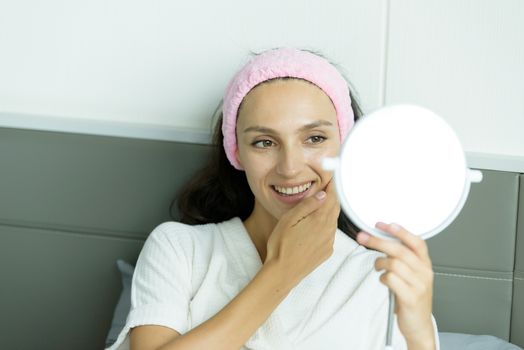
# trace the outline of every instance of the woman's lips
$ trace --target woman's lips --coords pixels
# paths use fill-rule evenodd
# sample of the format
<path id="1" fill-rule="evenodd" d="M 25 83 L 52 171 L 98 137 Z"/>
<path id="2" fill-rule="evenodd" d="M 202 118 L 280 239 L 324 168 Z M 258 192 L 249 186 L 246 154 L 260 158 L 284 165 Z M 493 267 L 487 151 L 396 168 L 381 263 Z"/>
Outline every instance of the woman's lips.
<path id="1" fill-rule="evenodd" d="M 286 204 L 294 204 L 300 201 L 307 196 L 314 184 L 313 180 L 310 186 L 304 191 L 299 193 L 293 194 L 284 194 L 277 191 L 274 186 L 269 186 L 271 187 L 272 191 L 278 200 Z"/>

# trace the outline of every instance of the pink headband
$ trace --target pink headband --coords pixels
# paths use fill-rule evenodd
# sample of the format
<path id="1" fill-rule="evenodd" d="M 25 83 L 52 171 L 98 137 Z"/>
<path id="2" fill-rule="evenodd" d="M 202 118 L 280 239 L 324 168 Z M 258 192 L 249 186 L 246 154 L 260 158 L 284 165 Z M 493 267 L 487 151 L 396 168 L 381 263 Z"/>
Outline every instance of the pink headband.
<path id="1" fill-rule="evenodd" d="M 256 56 L 241 69 L 232 79 L 227 86 L 223 104 L 223 117 L 222 130 L 224 137 L 223 143 L 226 155 L 232 165 L 239 170 L 243 170 L 236 157 L 237 146 L 236 133 L 236 123 L 238 109 L 243 99 L 251 89 L 263 82 L 274 78 L 291 77 L 304 79 L 316 85 L 329 96 L 336 110 L 341 141 L 343 140 L 354 123 L 354 118 L 347 83 L 335 67 L 330 64 L 326 59 L 309 52 L 291 48 L 281 48 L 267 51 Z"/>

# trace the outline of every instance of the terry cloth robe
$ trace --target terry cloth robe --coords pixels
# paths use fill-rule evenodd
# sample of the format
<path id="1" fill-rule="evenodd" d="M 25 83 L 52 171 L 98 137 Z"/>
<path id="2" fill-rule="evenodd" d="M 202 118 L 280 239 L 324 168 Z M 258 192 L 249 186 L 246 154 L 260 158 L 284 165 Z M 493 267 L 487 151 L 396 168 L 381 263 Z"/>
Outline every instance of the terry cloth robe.
<path id="1" fill-rule="evenodd" d="M 166 222 L 156 227 L 147 239 L 139 257 L 133 278 L 131 296 L 132 306 L 125 325 L 116 342 L 109 349 L 129 349 L 128 333 L 130 328 L 141 325 L 160 325 L 171 328 L 182 334 L 201 324 L 217 313 L 241 291 L 253 278 L 262 266 L 259 255 L 239 217 L 221 223 L 191 226 L 175 222 Z M 388 300 L 388 289 L 379 280 L 380 273 L 374 270 L 374 259 L 384 255 L 361 246 L 342 232 L 337 230 L 332 255 L 299 283 L 244 345 L 243 350 L 291 350 L 348 349 L 359 350 L 384 349 L 387 324 Z M 393 337 L 394 349 L 407 349 L 406 343 L 395 318 Z M 437 349 L 439 349 L 437 327 L 433 317 Z"/>

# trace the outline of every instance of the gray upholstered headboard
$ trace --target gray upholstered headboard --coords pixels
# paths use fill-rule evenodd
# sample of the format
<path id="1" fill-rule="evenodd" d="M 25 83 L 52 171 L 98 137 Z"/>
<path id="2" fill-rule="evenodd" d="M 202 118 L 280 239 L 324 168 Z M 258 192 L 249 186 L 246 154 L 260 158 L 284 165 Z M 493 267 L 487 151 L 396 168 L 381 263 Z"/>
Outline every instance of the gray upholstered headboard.
<path id="1" fill-rule="evenodd" d="M 118 258 L 134 263 L 146 237 L 157 224 L 170 219 L 169 208 L 177 190 L 202 163 L 209 151 L 209 146 L 183 143 L 0 128 L 0 338 L 3 349 L 102 349 L 121 288 L 120 279 L 115 263 Z M 518 173 L 484 170 L 484 182 L 472 186 L 472 192 L 461 215 L 446 231 L 428 241 L 436 272 L 434 312 L 441 331 L 494 335 L 524 347 L 524 205 L 518 206 L 520 185 L 520 201 L 524 203 L 524 176 Z"/>

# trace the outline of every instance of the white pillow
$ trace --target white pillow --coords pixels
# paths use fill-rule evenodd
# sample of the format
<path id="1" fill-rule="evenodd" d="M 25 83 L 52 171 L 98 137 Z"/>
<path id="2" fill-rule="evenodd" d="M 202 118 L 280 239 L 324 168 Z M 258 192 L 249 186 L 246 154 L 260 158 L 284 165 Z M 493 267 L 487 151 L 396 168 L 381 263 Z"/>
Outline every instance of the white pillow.
<path id="1" fill-rule="evenodd" d="M 117 261 L 117 267 L 121 274 L 122 286 L 122 291 L 117 305 L 115 309 L 110 330 L 106 339 L 106 347 L 111 346 L 116 340 L 120 332 L 125 325 L 127 316 L 131 306 L 131 290 L 132 278 L 134 271 L 134 267 L 123 260 L 119 259 Z"/>
<path id="2" fill-rule="evenodd" d="M 522 348 L 491 335 L 475 335 L 456 333 L 439 332 L 440 346 L 441 350 L 522 350 Z"/>

